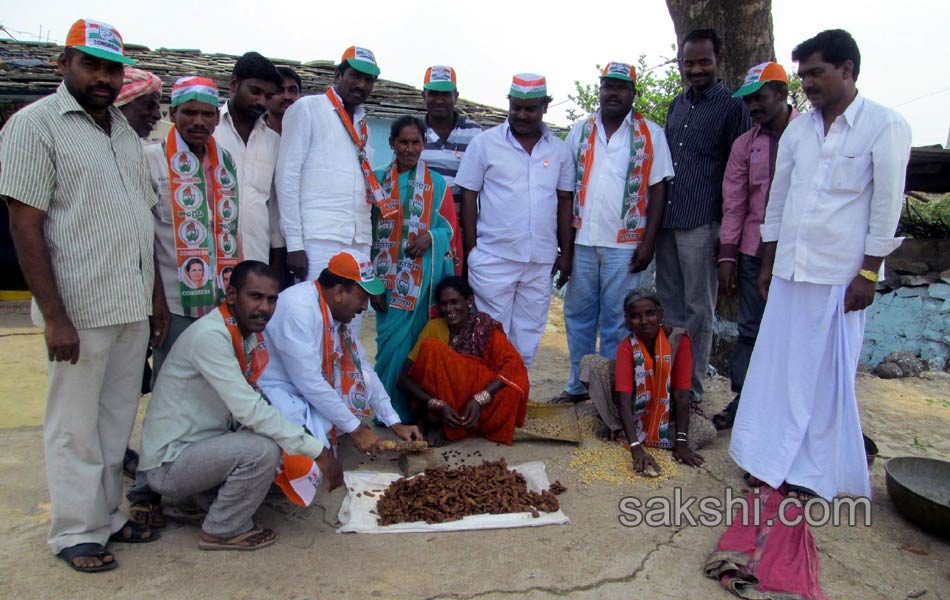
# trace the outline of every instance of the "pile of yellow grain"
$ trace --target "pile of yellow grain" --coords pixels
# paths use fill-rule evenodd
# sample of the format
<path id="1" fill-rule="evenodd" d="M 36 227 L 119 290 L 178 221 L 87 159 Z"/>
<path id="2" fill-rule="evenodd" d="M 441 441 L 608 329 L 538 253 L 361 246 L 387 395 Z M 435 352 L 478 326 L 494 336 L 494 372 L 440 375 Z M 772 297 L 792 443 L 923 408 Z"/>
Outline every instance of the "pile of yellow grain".
<path id="1" fill-rule="evenodd" d="M 677 464 L 673 458 L 670 450 L 651 448 L 645 450 L 653 457 L 660 469 L 660 476 L 653 478 L 637 474 L 633 467 L 632 456 L 627 446 L 622 444 L 585 439 L 584 446 L 571 451 L 570 467 L 582 483 L 604 482 L 612 485 L 631 484 L 645 482 L 654 490 L 663 482 L 677 476 L 678 472 Z"/>

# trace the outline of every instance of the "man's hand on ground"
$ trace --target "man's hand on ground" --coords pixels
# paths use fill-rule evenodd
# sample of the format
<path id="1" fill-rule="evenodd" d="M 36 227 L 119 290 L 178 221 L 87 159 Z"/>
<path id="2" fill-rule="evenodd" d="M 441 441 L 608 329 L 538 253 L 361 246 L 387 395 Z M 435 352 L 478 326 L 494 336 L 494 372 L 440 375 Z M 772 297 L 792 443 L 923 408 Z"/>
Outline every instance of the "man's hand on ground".
<path id="1" fill-rule="evenodd" d="M 421 441 L 424 439 L 422 434 L 418 427 L 414 425 L 407 425 L 398 423 L 391 426 L 392 431 L 400 438 L 407 441 Z"/>
<path id="2" fill-rule="evenodd" d="M 379 439 L 377 435 L 365 425 L 361 424 L 350 433 L 351 438 L 358 451 L 365 454 L 371 454 L 376 452 Z"/>
<path id="3" fill-rule="evenodd" d="M 343 470 L 340 462 L 328 448 L 324 448 L 320 455 L 315 460 L 315 461 L 326 483 L 326 491 L 330 492 L 343 484 Z"/>

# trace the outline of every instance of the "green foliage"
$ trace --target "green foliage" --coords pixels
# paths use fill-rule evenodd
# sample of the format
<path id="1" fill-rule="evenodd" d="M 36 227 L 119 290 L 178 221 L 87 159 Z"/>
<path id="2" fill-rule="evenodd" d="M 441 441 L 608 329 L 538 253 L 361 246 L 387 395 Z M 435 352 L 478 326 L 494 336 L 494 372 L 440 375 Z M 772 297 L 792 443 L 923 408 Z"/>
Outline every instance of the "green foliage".
<path id="1" fill-rule="evenodd" d="M 812 108 L 806 97 L 802 88 L 802 81 L 795 71 L 786 71 L 788 78 L 789 100 L 792 105 L 800 112 L 806 112 Z"/>
<path id="2" fill-rule="evenodd" d="M 681 80 L 675 59 L 671 59 L 655 67 L 647 67 L 645 54 L 641 54 L 636 64 L 637 78 L 637 94 L 634 104 L 634 109 L 662 127 L 665 123 L 668 109 L 673 99 L 682 91 Z M 599 75 L 602 71 L 602 65 L 596 65 L 598 79 L 588 85 L 575 80 L 575 93 L 568 96 L 579 108 L 567 109 L 567 117 L 573 123 L 596 111 L 599 104 Z"/>
<path id="3" fill-rule="evenodd" d="M 900 235 L 921 239 L 940 239 L 950 237 L 950 194 L 930 194 L 914 193 L 914 195 L 905 195 L 905 202 L 902 212 L 898 231 Z"/>

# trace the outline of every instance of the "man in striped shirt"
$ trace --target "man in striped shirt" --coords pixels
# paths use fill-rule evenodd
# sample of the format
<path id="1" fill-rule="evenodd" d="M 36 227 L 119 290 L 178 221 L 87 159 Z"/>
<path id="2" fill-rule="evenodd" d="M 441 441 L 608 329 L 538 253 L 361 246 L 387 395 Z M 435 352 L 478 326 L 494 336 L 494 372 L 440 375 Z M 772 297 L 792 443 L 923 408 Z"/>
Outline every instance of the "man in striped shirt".
<path id="1" fill-rule="evenodd" d="M 55 93 L 22 109 L 9 120 L 0 135 L 0 195 L 9 206 L 12 235 L 21 267 L 34 298 L 32 319 L 43 330 L 48 351 L 49 382 L 44 427 L 44 449 L 52 512 L 48 545 L 76 571 L 101 571 L 117 567 L 114 557 L 105 547 L 106 542 L 149 542 L 159 538 L 156 531 L 132 523 L 120 509 L 122 461 L 136 416 L 154 292 L 153 246 L 154 234 L 150 209 L 155 202 L 139 137 L 113 103 L 123 83 L 123 65 L 135 62 L 124 56 L 121 38 L 113 26 L 83 19 L 72 25 L 58 63 L 64 80 Z"/>
<path id="2" fill-rule="evenodd" d="M 752 127 L 748 111 L 741 99 L 735 98 L 718 77 L 720 41 L 713 29 L 702 29 L 688 33 L 681 47 L 681 70 L 690 87 L 675 98 L 670 107 L 665 130 L 676 176 L 669 185 L 662 227 L 657 237 L 656 252 L 656 272 L 657 294 L 663 304 L 667 325 L 687 328 L 692 340 L 694 357 L 693 390 L 695 402 L 701 400 L 712 342 L 718 271 L 715 257 L 722 214 L 722 179 L 734 139 Z"/>
<path id="3" fill-rule="evenodd" d="M 462 158 L 471 140 L 482 132 L 482 127 L 477 123 L 468 119 L 455 109 L 458 97 L 456 73 L 452 67 L 436 65 L 431 67 L 426 71 L 422 95 L 426 108 L 425 122 L 427 127 L 425 145 L 420 158 L 429 167 L 444 177 L 452 192 L 457 214 L 461 220 L 461 205 L 462 193 L 461 188 L 454 183 Z"/>

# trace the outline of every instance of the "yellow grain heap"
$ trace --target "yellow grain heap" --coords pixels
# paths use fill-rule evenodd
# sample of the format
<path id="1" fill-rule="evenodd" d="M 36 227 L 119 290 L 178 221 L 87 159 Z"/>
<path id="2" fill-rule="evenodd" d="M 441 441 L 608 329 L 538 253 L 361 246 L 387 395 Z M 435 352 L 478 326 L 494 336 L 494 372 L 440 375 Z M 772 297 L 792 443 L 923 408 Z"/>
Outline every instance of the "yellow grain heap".
<path id="1" fill-rule="evenodd" d="M 613 442 L 585 439 L 583 447 L 571 451 L 570 469 L 575 472 L 582 483 L 589 484 L 598 481 L 613 485 L 630 484 L 645 482 L 654 490 L 663 482 L 677 476 L 678 472 L 677 464 L 668 450 L 651 448 L 646 450 L 655 460 L 660 469 L 660 476 L 653 478 L 637 474 L 634 469 L 630 451 L 625 445 Z"/>

